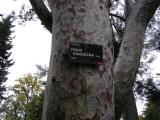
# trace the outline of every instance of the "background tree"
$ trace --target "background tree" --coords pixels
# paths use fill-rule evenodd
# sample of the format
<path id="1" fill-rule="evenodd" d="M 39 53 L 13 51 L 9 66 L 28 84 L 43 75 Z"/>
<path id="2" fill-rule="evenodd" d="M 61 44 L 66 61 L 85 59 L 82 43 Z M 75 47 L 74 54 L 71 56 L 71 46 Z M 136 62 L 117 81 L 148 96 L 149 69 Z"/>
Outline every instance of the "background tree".
<path id="1" fill-rule="evenodd" d="M 159 80 L 155 80 L 155 78 L 151 78 L 147 79 L 145 82 L 141 82 L 137 84 L 139 85 L 138 91 L 140 95 L 146 98 L 146 108 L 143 112 L 143 115 L 142 120 L 156 120 L 160 119 L 159 110 L 160 112 L 160 106 L 159 108 L 160 102 L 159 103 L 160 99 L 160 93 L 159 84 Z"/>
<path id="2" fill-rule="evenodd" d="M 160 119 L 160 114 L 159 116 L 160 108 L 160 94 L 159 83 L 158 85 L 154 82 L 152 81 L 154 80 L 148 80 L 146 86 L 145 90 L 146 89 L 145 93 L 146 91 L 146 96 L 147 100 L 146 107 L 147 107 L 145 111 L 144 112 L 144 120 L 156 120 Z"/>
<path id="3" fill-rule="evenodd" d="M 42 116 L 43 96 L 44 95 L 43 91 L 43 87 L 41 82 L 36 76 L 29 74 L 28 74 L 23 77 L 16 80 L 16 84 L 10 88 L 8 92 L 12 94 L 10 95 L 9 95 L 2 105 L 1 110 L 0 108 L 2 118 L 5 120 L 40 120 Z"/>
<path id="4" fill-rule="evenodd" d="M 13 32 L 12 29 L 15 26 L 13 25 L 14 15 L 12 14 L 8 16 L 7 17 L 3 17 L 3 15 L 0 16 L 0 102 L 1 102 L 3 98 L 4 100 L 4 95 L 3 95 L 6 90 L 5 84 L 4 84 L 7 80 L 7 76 L 9 72 L 8 73 L 8 68 L 14 63 L 12 59 L 10 59 L 11 53 L 11 51 L 10 51 L 12 47 L 12 37 L 11 37 Z"/>

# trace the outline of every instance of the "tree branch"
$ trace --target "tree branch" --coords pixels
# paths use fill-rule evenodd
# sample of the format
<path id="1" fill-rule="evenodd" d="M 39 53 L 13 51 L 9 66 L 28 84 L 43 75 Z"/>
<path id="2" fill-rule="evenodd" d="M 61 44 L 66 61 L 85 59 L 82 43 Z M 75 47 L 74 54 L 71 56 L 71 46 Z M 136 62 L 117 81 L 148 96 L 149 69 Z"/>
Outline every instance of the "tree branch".
<path id="1" fill-rule="evenodd" d="M 41 21 L 44 26 L 50 31 L 48 32 L 52 32 L 52 16 L 50 11 L 49 13 L 49 11 L 45 5 L 43 1 L 44 0 L 29 0 L 31 4 L 37 15 Z"/>
<path id="2" fill-rule="evenodd" d="M 135 4 L 134 5 L 133 9 L 131 12 L 126 23 L 126 25 L 124 34 L 121 46 L 119 55 L 116 62 L 114 66 L 114 75 L 113 75 L 115 83 L 115 110 L 116 120 L 120 120 L 119 119 L 123 111 L 128 99 L 128 95 L 129 95 L 131 90 L 132 90 L 138 69 L 141 55 L 145 33 L 147 26 L 149 22 L 154 14 L 156 10 L 160 4 L 160 0 L 140 0 Z"/>
<path id="3" fill-rule="evenodd" d="M 124 19 L 123 17 L 116 14 L 110 13 L 108 14 L 111 16 L 116 17 L 122 20 L 123 21 L 125 21 L 125 17 Z"/>

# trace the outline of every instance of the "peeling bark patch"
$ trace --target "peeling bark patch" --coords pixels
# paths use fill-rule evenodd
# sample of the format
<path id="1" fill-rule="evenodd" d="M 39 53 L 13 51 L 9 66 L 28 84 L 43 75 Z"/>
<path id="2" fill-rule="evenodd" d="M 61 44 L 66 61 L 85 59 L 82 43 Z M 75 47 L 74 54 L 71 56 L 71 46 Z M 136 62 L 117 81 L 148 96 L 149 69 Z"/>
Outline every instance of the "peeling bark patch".
<path id="1" fill-rule="evenodd" d="M 85 40 L 85 36 L 86 34 L 84 30 L 79 30 L 75 29 L 74 31 L 73 29 L 74 35 L 74 37 L 77 38 L 82 39 L 80 40 Z"/>
<path id="2" fill-rule="evenodd" d="M 71 17 L 71 21 L 75 20 L 73 19 L 75 18 Z"/>
<path id="3" fill-rule="evenodd" d="M 87 32 L 86 34 L 85 30 L 81 30 L 75 29 L 73 30 L 74 36 L 74 37 L 79 39 L 83 41 L 87 40 L 86 39 L 87 34 L 89 36 L 95 33 L 96 31 L 96 30 L 92 32 Z"/>
<path id="4" fill-rule="evenodd" d="M 101 113 L 102 118 L 104 115 L 104 113 Z"/>
<path id="5" fill-rule="evenodd" d="M 104 4 L 105 3 L 104 0 L 99 0 L 99 3 Z"/>
<path id="6" fill-rule="evenodd" d="M 69 87 L 72 89 L 76 89 L 78 86 L 79 88 L 79 86 L 81 82 L 81 75 L 77 69 L 75 70 L 76 74 L 70 81 L 69 83 Z"/>
<path id="7" fill-rule="evenodd" d="M 106 101 L 107 104 L 109 102 L 112 106 L 113 102 L 112 100 L 112 96 L 108 91 L 107 89 L 106 92 L 102 92 L 101 95 L 102 99 L 105 101 Z"/>
<path id="8" fill-rule="evenodd" d="M 80 8 L 78 11 L 78 12 L 83 13 L 87 12 L 86 11 L 84 8 Z"/>
<path id="9" fill-rule="evenodd" d="M 76 78 L 72 78 L 72 79 L 69 83 L 71 89 L 76 89 L 77 88 L 77 84 L 78 78 L 74 77 Z"/>
<path id="10" fill-rule="evenodd" d="M 95 115 L 89 120 L 100 120 L 100 118 L 97 113 L 96 111 Z"/>
<path id="11" fill-rule="evenodd" d="M 107 63 L 107 59 L 105 58 L 104 57 L 103 63 L 106 64 Z"/>
<path id="12" fill-rule="evenodd" d="M 56 76 L 55 76 L 53 77 L 52 78 L 52 83 L 56 82 Z"/>
<path id="13" fill-rule="evenodd" d="M 71 8 L 69 8 L 69 12 L 73 14 L 74 15 L 76 15 L 75 8 L 74 10 L 73 4 Z"/>
<path id="14" fill-rule="evenodd" d="M 109 49 L 111 45 L 109 41 L 108 44 Z"/>
<path id="15" fill-rule="evenodd" d="M 65 39 L 64 37 L 64 44 L 66 47 L 69 43 L 69 37 L 68 35 Z"/>
<path id="16" fill-rule="evenodd" d="M 65 35 L 69 32 L 69 30 L 63 29 L 61 29 L 62 34 Z"/>
<path id="17" fill-rule="evenodd" d="M 84 120 L 100 120 L 100 115 L 99 117 L 97 111 L 92 118 L 87 118 Z"/>
<path id="18" fill-rule="evenodd" d="M 95 17 L 98 22 L 100 20 L 98 14 L 95 14 Z"/>
<path id="19" fill-rule="evenodd" d="M 76 0 L 76 3 L 74 9 L 75 7 L 75 14 L 79 16 L 84 16 L 86 12 L 86 3 L 85 5 L 86 0 Z"/>
<path id="20" fill-rule="evenodd" d="M 103 10 L 103 8 L 104 7 L 100 6 L 100 9 Z"/>
<path id="21" fill-rule="evenodd" d="M 63 5 L 68 1 L 66 0 L 55 0 L 56 4 L 57 2 L 56 7 L 58 9 L 60 9 L 61 6 L 65 6 Z"/>
<path id="22" fill-rule="evenodd" d="M 64 43 L 64 47 L 67 47 L 69 44 L 69 34 L 70 30 L 66 29 L 62 29 L 59 31 L 61 31 L 64 37 L 63 38 Z"/>
<path id="23" fill-rule="evenodd" d="M 100 77 L 102 77 L 103 73 L 107 71 L 106 67 L 103 65 L 99 65 L 98 68 L 98 72 L 99 70 Z"/>

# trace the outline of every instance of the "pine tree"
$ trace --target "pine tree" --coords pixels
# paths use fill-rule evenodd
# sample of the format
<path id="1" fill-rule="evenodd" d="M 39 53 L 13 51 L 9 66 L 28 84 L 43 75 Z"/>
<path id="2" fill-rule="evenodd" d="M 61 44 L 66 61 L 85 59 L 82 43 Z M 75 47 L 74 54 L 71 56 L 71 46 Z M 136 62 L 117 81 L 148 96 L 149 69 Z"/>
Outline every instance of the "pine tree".
<path id="1" fill-rule="evenodd" d="M 8 68 L 14 63 L 12 59 L 10 59 L 11 53 L 10 51 L 12 47 L 12 38 L 11 36 L 13 32 L 11 29 L 14 27 L 12 23 L 13 23 L 14 18 L 13 15 L 10 15 L 4 18 L 2 14 L 0 17 L 1 17 L 0 22 L 0 102 L 1 102 L 3 98 L 4 100 L 4 93 L 6 89 L 5 85 L 4 84 L 7 80 L 7 76 L 9 72 L 8 73 Z"/>

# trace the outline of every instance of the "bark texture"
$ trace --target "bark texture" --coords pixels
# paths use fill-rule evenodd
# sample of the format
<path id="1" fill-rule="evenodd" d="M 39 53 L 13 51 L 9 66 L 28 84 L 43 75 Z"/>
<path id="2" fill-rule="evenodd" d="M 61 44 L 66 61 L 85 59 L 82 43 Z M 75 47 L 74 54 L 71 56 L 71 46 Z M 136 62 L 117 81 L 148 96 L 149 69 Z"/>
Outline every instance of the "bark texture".
<path id="1" fill-rule="evenodd" d="M 114 67 L 114 75 L 113 75 L 115 83 L 115 108 L 116 120 L 119 120 L 120 117 L 128 100 L 129 99 L 127 99 L 133 86 L 136 75 L 138 69 L 141 53 L 143 46 L 143 42 L 146 28 L 150 20 L 151 19 L 160 3 L 160 0 L 139 0 L 135 5 L 134 3 L 134 7 L 130 13 L 130 14 L 127 19 L 124 35 L 122 44 L 120 50 L 120 52 Z"/>
<path id="2" fill-rule="evenodd" d="M 123 120 L 140 120 L 138 118 L 138 114 L 136 104 L 136 100 L 135 100 L 133 91 L 131 91 L 129 97 L 128 95 L 128 100 L 124 110 L 123 116 Z"/>
<path id="3" fill-rule="evenodd" d="M 48 0 L 50 7 L 52 11 L 53 22 L 52 27 L 52 46 L 48 77 L 46 89 L 45 94 L 43 110 L 43 120 L 113 120 L 114 118 L 113 83 L 113 54 L 112 35 L 108 12 L 108 8 L 106 8 L 106 4 L 107 4 L 105 0 Z M 103 45 L 103 64 L 99 65 L 77 64 L 69 63 L 68 58 L 68 52 L 69 42 L 96 44 Z"/>

